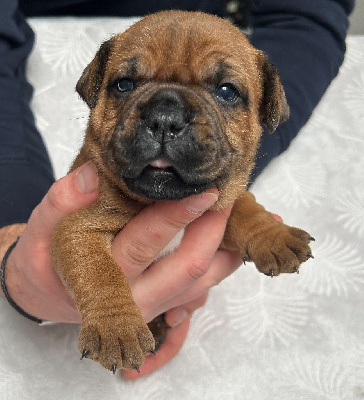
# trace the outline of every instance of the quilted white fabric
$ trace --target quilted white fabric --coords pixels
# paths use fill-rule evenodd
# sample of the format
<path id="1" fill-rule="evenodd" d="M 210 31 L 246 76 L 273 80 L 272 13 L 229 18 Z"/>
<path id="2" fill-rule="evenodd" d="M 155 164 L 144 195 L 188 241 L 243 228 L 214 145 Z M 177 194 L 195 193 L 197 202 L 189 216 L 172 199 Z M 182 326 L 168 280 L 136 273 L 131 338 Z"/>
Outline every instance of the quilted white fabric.
<path id="1" fill-rule="evenodd" d="M 173 361 L 152 375 L 133 382 L 127 382 L 119 375 L 115 376 L 89 360 L 80 361 L 77 348 L 78 326 L 62 324 L 40 327 L 17 314 L 5 301 L 0 301 L 0 400 L 7 400 L 154 400 L 217 399 L 244 400 L 351 400 L 364 398 L 364 119 L 364 37 L 349 37 L 345 63 L 312 117 L 287 152 L 274 161 L 257 181 L 252 190 L 266 208 L 282 216 L 286 223 L 298 226 L 310 232 L 316 239 L 312 246 L 315 259 L 304 264 L 299 275 L 294 274 L 271 279 L 257 272 L 253 264 L 244 266 L 212 291 L 206 306 L 194 314 L 188 338 L 182 350 Z M 100 43 L 113 33 L 123 31 L 133 20 L 117 19 L 33 19 L 31 23 L 37 34 L 37 44 L 29 63 L 29 77 L 35 88 L 33 105 L 38 124 L 51 154 L 57 177 L 64 175 L 80 144 L 88 112 L 74 91 L 75 84 L 83 69 L 92 58 Z"/>

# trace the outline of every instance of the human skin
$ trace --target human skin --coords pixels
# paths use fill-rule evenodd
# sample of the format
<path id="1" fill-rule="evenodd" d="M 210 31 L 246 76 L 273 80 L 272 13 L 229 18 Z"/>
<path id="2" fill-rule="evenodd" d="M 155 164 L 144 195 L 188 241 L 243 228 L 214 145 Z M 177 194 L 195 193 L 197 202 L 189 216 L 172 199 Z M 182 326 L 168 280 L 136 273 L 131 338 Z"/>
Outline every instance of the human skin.
<path id="1" fill-rule="evenodd" d="M 126 275 L 132 288 L 133 296 L 147 323 L 161 313 L 166 312 L 166 321 L 170 327 L 165 342 L 155 357 L 151 356 L 147 358 L 138 375 L 135 371 L 123 371 L 126 379 L 133 379 L 150 373 L 168 362 L 180 349 L 187 335 L 191 314 L 205 303 L 209 288 L 217 284 L 230 274 L 242 263 L 238 254 L 226 251 L 217 250 L 222 238 L 231 207 L 219 212 L 207 210 L 218 198 L 218 192 L 213 189 L 205 193 L 178 201 L 156 202 L 144 210 L 115 237 L 112 248 L 113 256 Z M 28 313 L 42 319 L 59 322 L 80 323 L 80 317 L 75 305 L 52 266 L 49 255 L 52 233 L 55 227 L 62 218 L 76 210 L 93 203 L 98 198 L 98 179 L 95 169 L 91 163 L 87 163 L 55 183 L 38 206 L 34 210 L 27 224 L 15 224 L 0 229 L 0 258 L 21 233 L 20 240 L 8 259 L 6 270 L 6 280 L 8 291 L 15 302 Z M 153 263 L 158 254 L 180 229 L 186 227 L 184 238 L 177 251 Z"/>

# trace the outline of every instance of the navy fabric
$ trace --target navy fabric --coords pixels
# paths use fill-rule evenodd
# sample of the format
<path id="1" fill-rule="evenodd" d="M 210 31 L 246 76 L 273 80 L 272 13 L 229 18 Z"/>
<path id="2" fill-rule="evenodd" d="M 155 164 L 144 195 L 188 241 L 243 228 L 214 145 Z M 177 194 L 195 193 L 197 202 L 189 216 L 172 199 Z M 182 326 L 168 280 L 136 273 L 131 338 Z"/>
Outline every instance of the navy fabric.
<path id="1" fill-rule="evenodd" d="M 338 72 L 339 68 L 343 61 L 345 50 L 345 39 L 348 26 L 348 16 L 353 9 L 355 1 L 315 0 L 294 1 L 290 0 L 258 0 L 252 14 L 253 29 L 252 44 L 267 53 L 278 69 L 283 85 L 291 112 L 289 120 L 283 124 L 271 135 L 265 130 L 263 136 L 256 167 L 252 175 L 252 182 L 256 178 L 272 159 L 284 151 L 307 121 L 329 85 Z"/>
<path id="2" fill-rule="evenodd" d="M 28 16 L 49 15 L 59 15 L 94 16 L 94 15 L 107 16 L 139 16 L 162 10 L 171 9 L 180 9 L 192 11 L 200 10 L 222 16 L 225 8 L 223 0 L 142 0 L 116 0 L 112 1 L 88 0 L 20 0 L 19 4 L 21 8 Z"/>
<path id="3" fill-rule="evenodd" d="M 29 105 L 32 97 L 32 88 L 25 78 L 26 59 L 32 48 L 34 40 L 34 34 L 26 22 L 24 17 L 17 8 L 16 0 L 2 0 L 0 12 L 0 227 L 14 223 L 26 222 L 34 208 L 40 201 L 54 180 L 52 169 L 47 152 L 40 135 L 35 126 L 34 118 Z"/>
<path id="4" fill-rule="evenodd" d="M 51 163 L 40 135 L 35 126 L 30 106 L 32 89 L 25 77 L 25 64 L 34 43 L 34 35 L 26 21 L 26 16 L 59 15 L 103 15 L 122 16 L 141 15 L 163 9 L 173 8 L 204 11 L 224 16 L 224 0 L 130 0 L 118 1 L 80 0 L 19 0 L 1 0 L 0 7 L 0 227 L 15 223 L 26 222 L 34 209 L 54 181 Z M 285 150 L 307 120 L 341 65 L 345 51 L 345 39 L 348 23 L 348 17 L 354 6 L 354 0 L 255 0 L 252 15 L 253 32 L 252 41 L 255 46 L 265 51 L 277 66 L 281 76 L 291 110 L 291 118 L 273 134 L 264 133 L 256 168 L 253 175 L 254 180 L 273 158 Z"/>

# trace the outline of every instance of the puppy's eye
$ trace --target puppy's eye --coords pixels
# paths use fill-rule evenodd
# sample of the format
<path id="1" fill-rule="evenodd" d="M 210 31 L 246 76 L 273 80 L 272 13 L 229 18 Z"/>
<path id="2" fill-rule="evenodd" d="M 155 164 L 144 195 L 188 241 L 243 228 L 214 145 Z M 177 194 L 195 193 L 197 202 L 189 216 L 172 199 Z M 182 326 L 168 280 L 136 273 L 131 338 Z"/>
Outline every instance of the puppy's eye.
<path id="1" fill-rule="evenodd" d="M 233 85 L 229 83 L 226 83 L 217 88 L 215 95 L 219 98 L 227 102 L 234 102 L 239 99 L 241 98 L 241 96 L 239 90 Z"/>
<path id="2" fill-rule="evenodd" d="M 133 90 L 134 88 L 134 82 L 129 78 L 123 78 L 116 81 L 115 86 L 118 92 L 123 93 L 129 92 Z"/>

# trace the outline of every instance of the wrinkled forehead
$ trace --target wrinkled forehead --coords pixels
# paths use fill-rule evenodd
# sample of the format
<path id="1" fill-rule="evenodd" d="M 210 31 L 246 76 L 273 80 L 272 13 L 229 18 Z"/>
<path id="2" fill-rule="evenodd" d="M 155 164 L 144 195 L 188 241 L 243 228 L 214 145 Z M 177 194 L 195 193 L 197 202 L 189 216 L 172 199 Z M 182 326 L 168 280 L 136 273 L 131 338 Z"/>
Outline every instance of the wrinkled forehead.
<path id="1" fill-rule="evenodd" d="M 111 74 L 149 80 L 150 79 L 162 81 L 177 81 L 184 84 L 207 82 L 219 82 L 232 76 L 249 77 L 256 68 L 254 50 L 242 34 L 225 21 L 216 20 L 214 24 L 209 23 L 186 21 L 168 21 L 156 25 L 146 24 L 137 24 L 124 33 L 115 37 L 112 46 Z"/>

